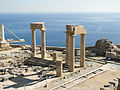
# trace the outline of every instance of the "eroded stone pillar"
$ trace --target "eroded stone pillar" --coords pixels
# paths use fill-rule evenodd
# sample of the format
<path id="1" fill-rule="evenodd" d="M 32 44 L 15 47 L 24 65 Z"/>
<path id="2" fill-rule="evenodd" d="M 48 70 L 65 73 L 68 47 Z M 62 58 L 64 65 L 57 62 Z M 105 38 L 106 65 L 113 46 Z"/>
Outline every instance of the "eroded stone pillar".
<path id="1" fill-rule="evenodd" d="M 57 61 L 56 64 L 56 69 L 57 75 L 58 77 L 62 77 L 63 69 L 62 71 L 63 64 L 62 66 L 62 61 Z"/>
<path id="2" fill-rule="evenodd" d="M 33 56 L 32 54 L 33 57 L 36 56 L 36 41 L 35 30 L 32 30 L 32 52 Z"/>
<path id="3" fill-rule="evenodd" d="M 53 61 L 56 62 L 57 60 L 57 53 L 53 53 Z"/>
<path id="4" fill-rule="evenodd" d="M 43 59 L 46 58 L 46 48 L 45 35 L 45 31 L 43 30 L 41 30 L 41 53 L 42 55 L 41 56 Z"/>
<path id="5" fill-rule="evenodd" d="M 70 53 L 70 37 L 68 32 L 66 32 L 66 64 L 69 65 Z"/>
<path id="6" fill-rule="evenodd" d="M 71 34 L 70 37 L 70 57 L 69 55 L 70 59 L 69 66 L 69 70 L 70 72 L 74 72 L 74 61 L 75 63 L 74 56 L 74 49 L 75 45 L 74 47 L 75 43 L 75 36 Z"/>
<path id="7" fill-rule="evenodd" d="M 84 62 L 85 64 L 85 34 L 81 34 L 81 39 L 80 52 L 80 67 L 84 67 L 85 66 Z"/>

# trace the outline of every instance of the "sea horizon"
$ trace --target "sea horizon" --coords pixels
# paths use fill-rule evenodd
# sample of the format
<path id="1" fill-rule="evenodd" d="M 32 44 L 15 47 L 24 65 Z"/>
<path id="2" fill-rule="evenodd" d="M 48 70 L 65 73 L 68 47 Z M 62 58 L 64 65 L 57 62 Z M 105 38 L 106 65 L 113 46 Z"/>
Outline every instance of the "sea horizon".
<path id="1" fill-rule="evenodd" d="M 66 36 L 64 31 L 66 31 L 66 26 L 67 24 L 76 25 L 84 25 L 84 28 L 87 29 L 86 42 L 86 46 L 93 46 L 97 40 L 102 38 L 106 38 L 112 41 L 116 44 L 118 44 L 120 43 L 119 36 L 120 32 L 119 28 L 120 24 L 120 13 L 91 13 L 87 12 L 81 13 L 70 13 L 66 12 L 68 13 L 4 13 L 0 14 L 0 24 L 3 24 L 8 28 L 15 34 L 20 38 L 23 39 L 21 38 L 25 39 L 26 42 L 22 43 L 16 43 L 19 44 L 24 44 L 31 45 L 31 36 L 30 23 L 33 22 L 45 22 L 45 27 L 47 28 L 46 33 L 46 42 L 47 46 L 65 47 L 66 40 Z M 40 45 L 41 43 L 41 37 L 40 33 L 42 33 L 38 30 L 36 30 L 36 37 L 37 45 Z M 80 47 L 80 35 L 77 35 L 75 39 L 75 47 L 78 48 Z M 5 30 L 5 38 L 8 39 L 13 38 L 16 40 L 18 40 Z"/>

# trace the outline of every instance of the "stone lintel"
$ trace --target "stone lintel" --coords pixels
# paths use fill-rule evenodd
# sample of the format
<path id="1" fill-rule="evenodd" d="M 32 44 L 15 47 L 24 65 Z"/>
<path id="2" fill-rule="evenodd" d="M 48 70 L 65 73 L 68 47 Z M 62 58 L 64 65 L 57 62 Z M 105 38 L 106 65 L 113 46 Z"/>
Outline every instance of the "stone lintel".
<path id="1" fill-rule="evenodd" d="M 75 34 L 75 36 L 79 34 L 87 34 L 87 29 L 79 29 L 75 30 L 74 36 Z"/>
<path id="2" fill-rule="evenodd" d="M 66 25 L 66 29 L 69 31 L 73 31 L 77 29 L 77 28 L 84 29 L 84 26 L 82 25 Z"/>
<path id="3" fill-rule="evenodd" d="M 79 34 L 87 34 L 87 30 L 83 28 L 85 27 L 81 25 L 66 25 L 66 29 L 68 30 L 64 33 L 70 33 L 74 35 L 75 36 Z"/>
<path id="4" fill-rule="evenodd" d="M 82 25 L 66 25 L 66 29 L 69 29 L 79 27 L 84 28 L 84 26 Z"/>
<path id="5" fill-rule="evenodd" d="M 39 29 L 42 30 L 40 29 L 44 30 L 45 26 L 44 28 L 44 22 L 32 22 L 34 23 L 30 23 L 30 29 L 32 30 Z"/>

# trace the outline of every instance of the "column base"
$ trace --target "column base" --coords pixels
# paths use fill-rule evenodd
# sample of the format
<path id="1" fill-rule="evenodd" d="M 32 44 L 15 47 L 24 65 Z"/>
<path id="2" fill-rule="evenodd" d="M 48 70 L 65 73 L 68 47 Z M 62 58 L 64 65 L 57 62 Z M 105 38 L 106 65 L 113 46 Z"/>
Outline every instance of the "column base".
<path id="1" fill-rule="evenodd" d="M 0 51 L 9 50 L 13 49 L 11 48 L 13 47 L 10 47 L 9 43 L 0 43 Z"/>
<path id="2" fill-rule="evenodd" d="M 69 65 L 69 72 L 74 72 L 74 68 L 71 68 Z"/>
<path id="3" fill-rule="evenodd" d="M 80 68 L 84 68 L 85 69 L 86 68 L 85 64 L 84 66 L 80 66 Z"/>

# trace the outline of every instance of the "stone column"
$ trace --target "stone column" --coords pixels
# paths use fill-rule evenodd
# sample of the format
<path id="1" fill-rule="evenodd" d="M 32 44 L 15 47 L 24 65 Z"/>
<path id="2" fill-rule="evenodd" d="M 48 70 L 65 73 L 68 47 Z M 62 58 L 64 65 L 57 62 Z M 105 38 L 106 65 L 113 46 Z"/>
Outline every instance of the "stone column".
<path id="1" fill-rule="evenodd" d="M 4 26 L 5 25 L 1 24 L 1 39 L 0 43 L 7 43 L 7 41 L 5 39 L 4 30 Z"/>
<path id="2" fill-rule="evenodd" d="M 81 39 L 80 52 L 80 67 L 84 67 L 85 59 L 85 34 L 81 34 Z"/>
<path id="3" fill-rule="evenodd" d="M 75 41 L 75 36 L 71 34 L 70 37 L 70 57 L 69 55 L 70 59 L 69 66 L 69 70 L 70 72 L 74 72 L 74 61 L 75 63 L 74 56 L 74 49 L 75 45 L 74 47 L 75 43 L 74 45 Z"/>
<path id="4" fill-rule="evenodd" d="M 46 58 L 46 49 L 45 36 L 45 30 L 41 30 L 41 53 L 42 55 L 41 56 L 43 59 Z"/>
<path id="5" fill-rule="evenodd" d="M 1 41 L 5 41 L 4 32 L 4 26 L 5 25 L 1 24 Z"/>
<path id="6" fill-rule="evenodd" d="M 57 61 L 56 66 L 57 75 L 58 77 L 62 77 L 62 71 L 63 73 L 62 66 L 62 61 Z"/>
<path id="7" fill-rule="evenodd" d="M 70 57 L 69 53 L 70 55 L 70 49 L 69 51 L 70 47 L 69 49 L 70 45 L 70 37 L 68 32 L 66 32 L 66 64 L 69 65 L 69 55 Z"/>
<path id="8" fill-rule="evenodd" d="M 32 52 L 33 56 L 32 54 L 33 57 L 36 56 L 36 41 L 35 30 L 32 30 Z"/>
<path id="9" fill-rule="evenodd" d="M 53 61 L 56 62 L 57 60 L 57 53 L 53 53 Z"/>

